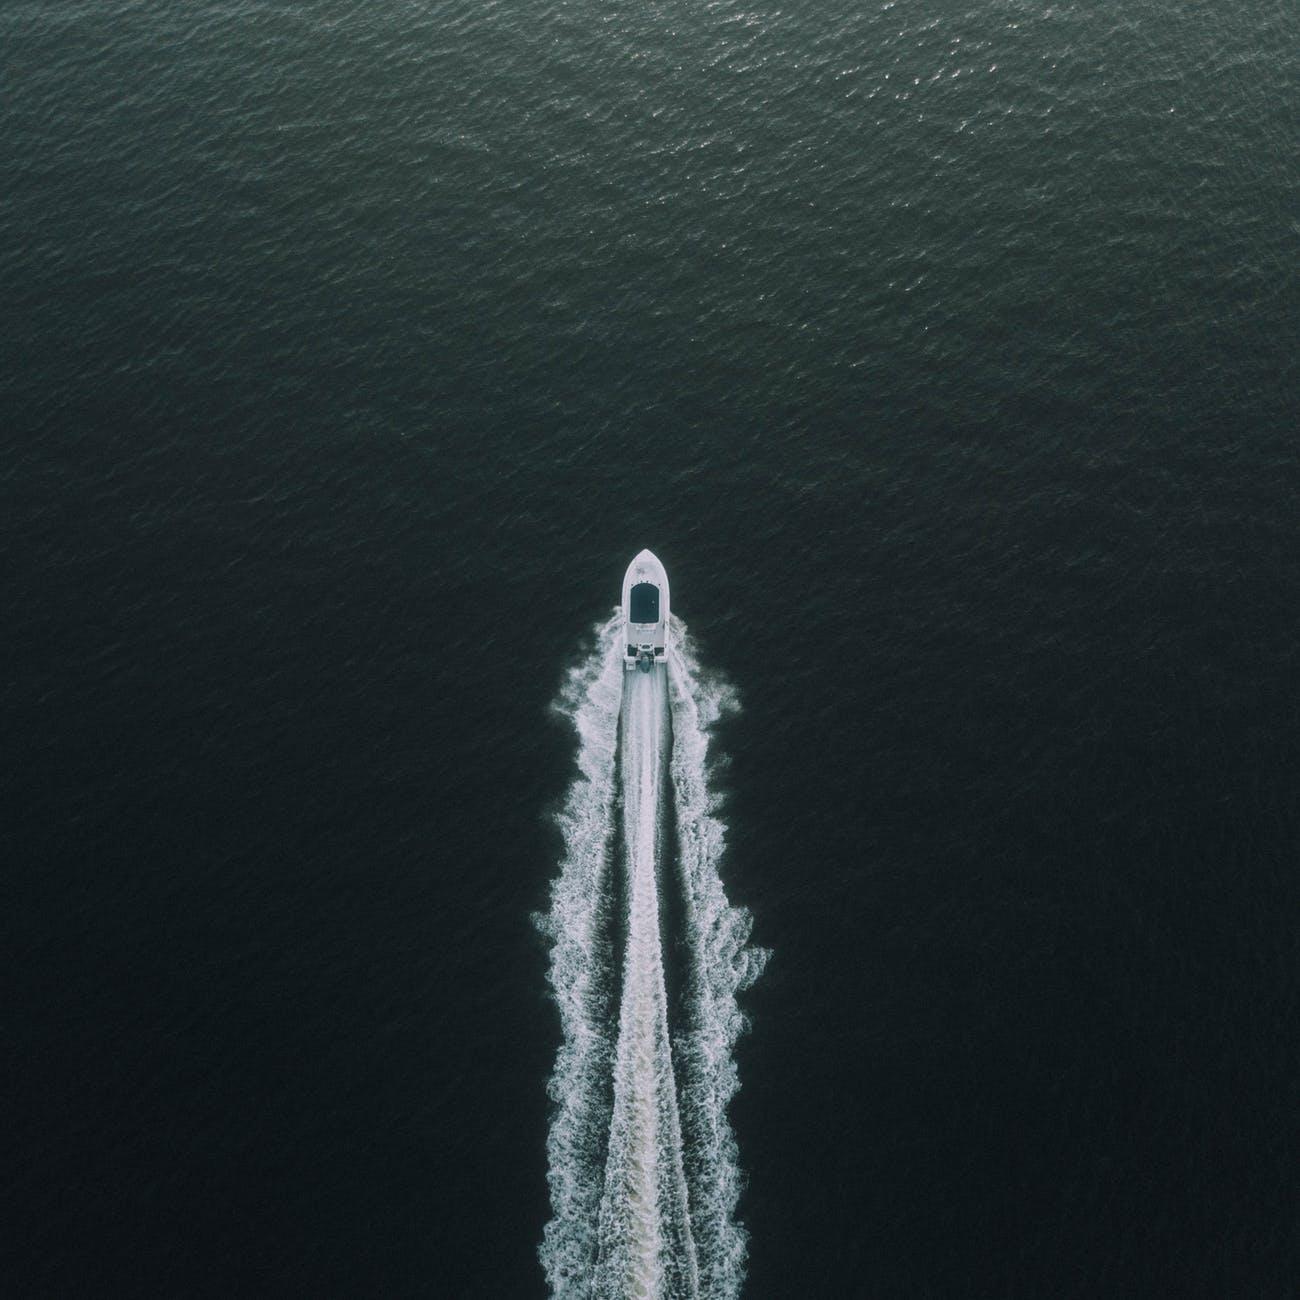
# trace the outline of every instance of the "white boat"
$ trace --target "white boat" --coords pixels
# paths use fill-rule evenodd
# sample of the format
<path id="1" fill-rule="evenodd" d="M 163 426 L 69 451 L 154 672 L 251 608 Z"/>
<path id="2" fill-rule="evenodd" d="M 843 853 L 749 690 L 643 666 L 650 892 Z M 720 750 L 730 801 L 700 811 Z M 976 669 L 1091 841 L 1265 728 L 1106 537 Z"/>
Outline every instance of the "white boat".
<path id="1" fill-rule="evenodd" d="M 625 668 L 649 672 L 655 663 L 663 661 L 667 653 L 669 618 L 669 585 L 663 565 L 651 551 L 643 550 L 633 559 L 625 574 L 622 591 L 622 606 L 625 629 Z"/>

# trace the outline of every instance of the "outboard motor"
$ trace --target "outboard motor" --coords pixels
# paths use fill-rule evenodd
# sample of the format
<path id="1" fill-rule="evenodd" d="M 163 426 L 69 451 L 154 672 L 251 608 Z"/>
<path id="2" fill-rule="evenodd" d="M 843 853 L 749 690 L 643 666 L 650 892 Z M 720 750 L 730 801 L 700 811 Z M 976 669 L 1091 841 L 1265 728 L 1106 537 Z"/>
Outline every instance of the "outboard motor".
<path id="1" fill-rule="evenodd" d="M 638 652 L 637 665 L 639 670 L 646 673 L 650 672 L 654 663 L 653 652 L 647 649 L 643 649 Z"/>

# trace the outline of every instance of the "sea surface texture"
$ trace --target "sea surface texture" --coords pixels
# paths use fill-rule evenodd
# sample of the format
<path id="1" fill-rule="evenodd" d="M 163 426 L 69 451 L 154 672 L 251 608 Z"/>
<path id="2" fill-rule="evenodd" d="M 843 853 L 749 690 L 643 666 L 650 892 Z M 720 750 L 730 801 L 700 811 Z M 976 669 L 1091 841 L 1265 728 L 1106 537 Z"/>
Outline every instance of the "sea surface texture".
<path id="1" fill-rule="evenodd" d="M 6 1088 L 0 1295 L 20 1297 L 603 1297 L 643 1293 L 750 1299 L 1288 1297 L 1300 1293 L 1300 704 L 1300 7 L 1289 1 L 840 0 L 6 0 L 0 7 L 0 522 L 5 623 L 0 791 Z M 690 639 L 651 686 L 607 679 L 599 634 L 630 558 L 647 546 L 663 560 Z M 606 818 L 612 878 L 579 889 Z M 612 740 L 607 712 L 636 707 L 635 747 Z"/>

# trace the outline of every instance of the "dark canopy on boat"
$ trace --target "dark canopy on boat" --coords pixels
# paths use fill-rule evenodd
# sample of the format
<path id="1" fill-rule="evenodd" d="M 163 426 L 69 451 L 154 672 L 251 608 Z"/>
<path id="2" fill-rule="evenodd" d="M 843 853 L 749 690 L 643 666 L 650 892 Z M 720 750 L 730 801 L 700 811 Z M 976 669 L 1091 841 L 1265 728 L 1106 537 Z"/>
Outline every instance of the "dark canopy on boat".
<path id="1" fill-rule="evenodd" d="M 638 583 L 631 588 L 629 618 L 630 622 L 636 624 L 646 624 L 659 622 L 660 596 L 659 588 L 651 583 Z"/>

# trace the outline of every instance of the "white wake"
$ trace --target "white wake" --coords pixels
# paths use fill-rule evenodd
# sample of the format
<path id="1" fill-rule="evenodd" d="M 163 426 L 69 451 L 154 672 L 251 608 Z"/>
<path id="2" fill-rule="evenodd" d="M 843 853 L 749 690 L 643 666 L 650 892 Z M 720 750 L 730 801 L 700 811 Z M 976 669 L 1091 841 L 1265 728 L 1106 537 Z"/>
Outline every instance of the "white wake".
<path id="1" fill-rule="evenodd" d="M 666 772 L 668 717 L 663 665 L 626 674 L 622 708 L 621 783 L 628 904 L 618 1039 L 615 1053 L 613 1106 L 592 1293 L 601 1300 L 656 1300 L 699 1297 L 698 1269 L 691 1229 L 669 1030 L 661 929 L 658 871 L 662 855 L 661 777 Z"/>
<path id="2" fill-rule="evenodd" d="M 735 1001 L 738 993 L 760 975 L 769 952 L 748 946 L 752 920 L 748 911 L 728 904 L 719 873 L 726 828 L 716 815 L 719 798 L 708 786 L 708 732 L 724 713 L 738 709 L 735 693 L 725 682 L 702 673 L 684 625 L 673 618 L 675 632 L 668 665 L 674 743 L 671 763 L 688 959 L 687 1008 L 674 1042 L 675 1054 L 682 1063 L 682 1110 L 693 1225 L 699 1254 L 701 1295 L 713 1300 L 736 1300 L 745 1276 L 746 1235 L 734 1216 L 742 1184 L 736 1142 L 725 1112 L 739 1085 L 733 1047 L 747 1024 Z"/>
<path id="3" fill-rule="evenodd" d="M 732 1049 L 743 1024 L 735 994 L 757 974 L 767 954 L 748 948 L 749 915 L 727 903 L 717 871 L 724 833 L 707 780 L 707 729 L 735 699 L 728 689 L 702 674 L 677 618 L 668 663 L 647 674 L 623 672 L 620 620 L 617 615 L 599 629 L 594 654 L 570 673 L 557 705 L 579 733 L 578 771 L 559 819 L 565 847 L 544 928 L 552 942 L 550 983 L 560 1011 L 563 1038 L 550 1084 L 553 1112 L 547 1152 L 553 1216 L 545 1231 L 540 1257 L 554 1298 L 566 1300 L 735 1300 L 743 1280 L 746 1236 L 734 1217 L 741 1178 L 726 1109 L 737 1085 Z M 678 902 L 686 969 L 680 1004 L 670 1007 L 664 967 L 665 890 Z M 665 777 L 671 774 L 671 818 L 665 819 Z"/>

